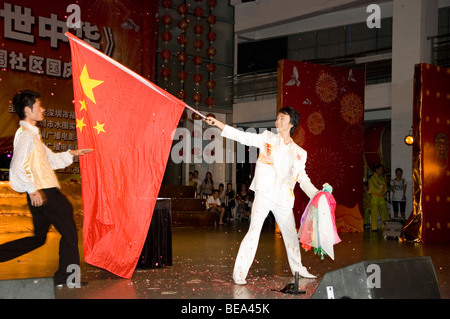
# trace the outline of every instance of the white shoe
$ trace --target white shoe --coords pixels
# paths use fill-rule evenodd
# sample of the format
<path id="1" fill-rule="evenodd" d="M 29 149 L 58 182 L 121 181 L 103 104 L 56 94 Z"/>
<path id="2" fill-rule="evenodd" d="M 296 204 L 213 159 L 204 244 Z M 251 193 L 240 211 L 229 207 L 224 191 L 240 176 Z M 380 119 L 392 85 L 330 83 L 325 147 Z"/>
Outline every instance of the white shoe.
<path id="1" fill-rule="evenodd" d="M 300 271 L 299 270 L 299 275 L 305 278 L 312 279 L 317 278 L 317 276 L 310 274 L 305 267 L 302 267 Z"/>
<path id="2" fill-rule="evenodd" d="M 243 285 L 247 284 L 247 281 L 243 278 L 232 278 L 234 279 L 234 283 L 237 285 Z"/>

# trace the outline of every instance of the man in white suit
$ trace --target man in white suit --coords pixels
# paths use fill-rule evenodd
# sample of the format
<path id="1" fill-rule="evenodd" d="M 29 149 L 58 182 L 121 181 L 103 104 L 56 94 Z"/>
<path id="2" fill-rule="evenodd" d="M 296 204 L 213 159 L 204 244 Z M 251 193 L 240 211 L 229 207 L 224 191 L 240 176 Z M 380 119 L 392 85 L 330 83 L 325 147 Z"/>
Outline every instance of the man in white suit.
<path id="1" fill-rule="evenodd" d="M 249 229 L 241 244 L 236 260 L 233 275 L 234 282 L 241 285 L 246 284 L 247 275 L 255 256 L 262 227 L 265 219 L 270 211 L 272 211 L 283 237 L 286 248 L 289 264 L 293 275 L 297 272 L 304 278 L 314 278 L 301 263 L 300 247 L 293 212 L 293 207 L 295 198 L 293 190 L 296 182 L 298 182 L 303 191 L 311 198 L 319 191 L 311 182 L 305 170 L 307 152 L 296 144 L 291 137 L 300 119 L 298 112 L 290 107 L 286 107 L 279 110 L 275 124 L 278 134 L 273 133 L 267 130 L 260 134 L 243 132 L 225 124 L 212 117 L 206 117 L 205 122 L 222 130 L 222 136 L 240 142 L 241 144 L 258 147 L 260 152 L 256 165 L 255 176 L 250 187 L 255 193 L 255 198 L 253 204 Z"/>

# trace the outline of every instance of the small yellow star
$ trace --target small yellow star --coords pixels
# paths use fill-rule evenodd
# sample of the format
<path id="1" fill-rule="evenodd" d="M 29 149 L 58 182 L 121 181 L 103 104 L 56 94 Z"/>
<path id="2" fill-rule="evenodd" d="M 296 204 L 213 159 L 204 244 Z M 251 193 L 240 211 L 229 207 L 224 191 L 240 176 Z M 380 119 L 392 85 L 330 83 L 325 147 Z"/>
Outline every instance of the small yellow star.
<path id="1" fill-rule="evenodd" d="M 103 128 L 105 124 L 106 123 L 100 124 L 97 120 L 96 122 L 96 126 L 94 126 L 94 129 L 96 129 L 98 134 L 100 134 L 100 132 L 105 132 L 104 128 Z"/>
<path id="2" fill-rule="evenodd" d="M 76 128 L 79 128 L 80 130 L 81 133 L 83 128 L 83 127 L 87 125 L 84 122 L 84 116 L 81 120 L 77 119 L 76 120 Z"/>
<path id="3" fill-rule="evenodd" d="M 83 69 L 79 78 L 81 83 L 84 94 L 92 101 L 96 103 L 93 91 L 93 89 L 102 83 L 104 82 L 99 80 L 90 79 L 89 76 L 86 65 L 84 65 Z"/>
<path id="4" fill-rule="evenodd" d="M 87 111 L 87 107 L 85 99 L 81 100 L 83 101 L 79 101 L 80 105 L 81 105 L 80 110 L 81 112 L 83 109 Z"/>

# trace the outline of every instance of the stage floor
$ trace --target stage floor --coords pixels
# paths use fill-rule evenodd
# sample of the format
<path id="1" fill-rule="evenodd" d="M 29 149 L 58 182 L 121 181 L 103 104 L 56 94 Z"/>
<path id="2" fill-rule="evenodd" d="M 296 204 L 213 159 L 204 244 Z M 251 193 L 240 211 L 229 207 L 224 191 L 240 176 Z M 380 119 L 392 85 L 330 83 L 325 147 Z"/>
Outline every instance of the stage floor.
<path id="1" fill-rule="evenodd" d="M 103 270 L 83 262 L 81 266 L 82 280 L 88 282 L 88 286 L 77 289 L 63 288 L 55 288 L 56 298 L 67 299 L 134 299 L 138 298 L 163 299 L 304 299 L 310 298 L 323 276 L 330 271 L 365 260 L 397 258 L 420 256 L 431 256 L 443 298 L 450 299 L 450 243 L 424 244 L 399 242 L 398 240 L 385 239 L 381 233 L 340 233 L 342 242 L 335 246 L 335 261 L 327 257 L 323 260 L 311 251 L 307 252 L 302 250 L 302 262 L 317 279 L 300 279 L 300 289 L 305 290 L 307 294 L 299 295 L 286 294 L 279 291 L 287 285 L 295 280 L 290 271 L 281 235 L 274 233 L 274 226 L 269 223 L 264 226 L 255 260 L 247 278 L 248 284 L 244 286 L 235 285 L 232 280 L 232 270 L 239 245 L 248 228 L 248 222 L 234 222 L 228 225 L 206 228 L 173 228 L 173 265 L 155 269 L 137 269 L 131 279 L 123 279 Z M 30 253 L 13 260 L 0 264 L 0 280 L 42 277 L 51 277 L 57 268 L 59 234 L 50 232 L 45 245 Z M 30 234 L 0 234 L 0 244 Z M 80 238 L 80 252 L 82 247 Z"/>

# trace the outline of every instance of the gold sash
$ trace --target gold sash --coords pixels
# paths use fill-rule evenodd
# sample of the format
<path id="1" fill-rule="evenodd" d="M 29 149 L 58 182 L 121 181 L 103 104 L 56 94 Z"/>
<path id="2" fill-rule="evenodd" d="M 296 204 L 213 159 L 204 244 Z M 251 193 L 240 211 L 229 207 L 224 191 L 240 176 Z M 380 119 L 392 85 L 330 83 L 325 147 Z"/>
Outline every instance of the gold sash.
<path id="1" fill-rule="evenodd" d="M 25 169 L 28 177 L 32 180 L 35 185 L 36 189 L 45 189 L 57 187 L 60 188 L 59 183 L 55 174 L 49 162 L 44 145 L 42 143 L 37 135 L 33 134 L 33 148 L 25 162 Z"/>

